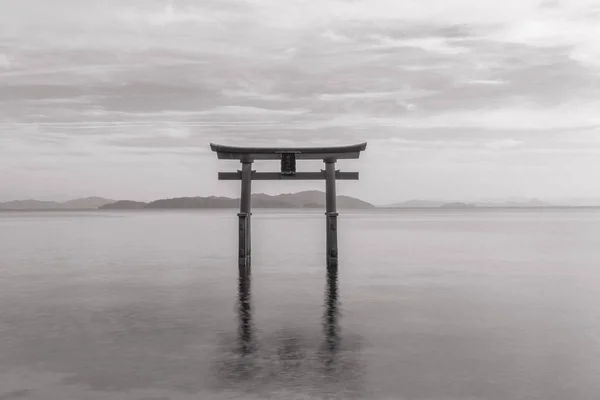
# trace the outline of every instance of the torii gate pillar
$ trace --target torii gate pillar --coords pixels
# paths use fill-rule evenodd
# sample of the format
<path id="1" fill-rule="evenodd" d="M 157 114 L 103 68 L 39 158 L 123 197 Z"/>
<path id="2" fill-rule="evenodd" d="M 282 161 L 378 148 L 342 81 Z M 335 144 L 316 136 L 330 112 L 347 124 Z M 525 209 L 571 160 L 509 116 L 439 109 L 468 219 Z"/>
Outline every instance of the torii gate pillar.
<path id="1" fill-rule="evenodd" d="M 335 160 L 325 160 L 326 168 L 325 172 L 326 176 L 326 247 L 327 253 L 326 255 L 328 264 L 337 264 L 338 258 L 337 222 L 336 193 Z"/>
<path id="2" fill-rule="evenodd" d="M 354 159 L 359 158 L 360 153 L 366 149 L 366 143 L 356 145 L 337 147 L 305 148 L 276 148 L 236 147 L 211 144 L 211 149 L 217 153 L 219 159 L 239 160 L 242 164 L 242 169 L 231 173 L 219 172 L 219 180 L 241 180 L 241 188 L 239 222 L 239 266 L 249 265 L 251 254 L 251 180 L 325 180 L 326 186 L 326 256 L 328 265 L 332 266 L 337 265 L 338 260 L 337 219 L 338 215 L 336 205 L 336 180 L 343 179 L 358 180 L 358 172 L 340 172 L 335 169 L 337 159 Z M 296 163 L 297 159 L 314 160 L 322 159 L 325 164 L 325 169 L 318 172 L 296 172 Z M 252 171 L 252 165 L 255 160 L 281 160 L 281 172 L 261 172 Z"/>
<path id="3" fill-rule="evenodd" d="M 249 262 L 251 255 L 251 193 L 252 171 L 251 169 L 252 165 L 251 161 L 246 160 L 242 162 L 242 169 L 241 173 L 242 177 L 241 182 L 240 211 L 238 215 L 239 219 L 239 258 L 240 264 Z"/>

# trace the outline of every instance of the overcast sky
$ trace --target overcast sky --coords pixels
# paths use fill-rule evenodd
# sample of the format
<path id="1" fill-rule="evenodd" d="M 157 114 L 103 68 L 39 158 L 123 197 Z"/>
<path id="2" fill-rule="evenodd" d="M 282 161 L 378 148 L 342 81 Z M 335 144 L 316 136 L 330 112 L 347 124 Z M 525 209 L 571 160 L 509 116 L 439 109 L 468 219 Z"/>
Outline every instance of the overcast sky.
<path id="1" fill-rule="evenodd" d="M 600 3 L 596 0 L 283 0 L 0 0 L 0 198 L 103 196 L 118 199 L 140 199 L 219 194 L 237 196 L 239 183 L 217 181 L 216 171 L 234 171 L 240 164 L 219 161 L 209 148 L 209 142 L 240 145 L 344 145 L 368 141 L 368 148 L 361 159 L 339 164 L 340 169 L 361 172 L 360 182 L 340 182 L 338 191 L 380 204 L 413 198 L 468 199 L 509 196 L 600 196 Z M 256 182 L 255 191 L 274 193 L 324 187 L 323 182 Z M 259 170 L 278 170 L 278 163 L 256 165 Z M 321 164 L 299 164 L 299 169 L 318 170 Z"/>

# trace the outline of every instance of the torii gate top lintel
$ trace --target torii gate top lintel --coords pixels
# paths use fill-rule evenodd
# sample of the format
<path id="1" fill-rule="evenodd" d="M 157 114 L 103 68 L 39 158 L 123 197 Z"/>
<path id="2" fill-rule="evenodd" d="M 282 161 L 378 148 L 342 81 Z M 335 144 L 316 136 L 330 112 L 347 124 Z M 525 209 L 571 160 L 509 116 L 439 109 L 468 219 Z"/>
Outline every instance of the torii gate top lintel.
<path id="1" fill-rule="evenodd" d="M 316 160 L 321 159 L 356 159 L 360 157 L 360 152 L 366 149 L 367 143 L 358 144 L 346 146 L 322 147 L 242 147 L 221 145 L 211 143 L 210 146 L 212 151 L 216 152 L 219 159 L 232 159 L 247 160 L 251 161 L 256 160 L 272 160 L 281 159 L 283 153 L 294 153 L 296 159 Z"/>

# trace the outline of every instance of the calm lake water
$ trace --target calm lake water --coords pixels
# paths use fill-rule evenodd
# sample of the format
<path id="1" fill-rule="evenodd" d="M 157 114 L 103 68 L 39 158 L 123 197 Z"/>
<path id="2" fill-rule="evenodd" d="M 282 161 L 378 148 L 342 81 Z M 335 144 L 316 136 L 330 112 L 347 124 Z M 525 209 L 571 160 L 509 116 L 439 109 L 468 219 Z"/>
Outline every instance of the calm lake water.
<path id="1" fill-rule="evenodd" d="M 0 212 L 0 399 L 70 400 L 97 399 L 123 400 L 260 399 L 334 399 L 505 400 L 512 399 L 569 400 L 600 399 L 600 210 L 466 210 L 342 211 L 339 221 L 341 259 L 337 273 L 325 269 L 325 217 L 322 211 L 254 211 L 252 276 L 238 277 L 236 211 L 45 212 Z"/>

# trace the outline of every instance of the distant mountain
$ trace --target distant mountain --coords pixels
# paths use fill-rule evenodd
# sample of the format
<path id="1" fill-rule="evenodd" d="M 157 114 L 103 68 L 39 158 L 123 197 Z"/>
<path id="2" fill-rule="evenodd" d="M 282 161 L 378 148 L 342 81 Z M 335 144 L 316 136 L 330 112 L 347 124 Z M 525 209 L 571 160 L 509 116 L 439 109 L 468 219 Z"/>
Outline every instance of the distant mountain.
<path id="1" fill-rule="evenodd" d="M 321 191 L 312 190 L 295 193 L 283 194 L 273 196 L 265 194 L 257 194 L 253 196 L 253 202 L 260 202 L 266 204 L 280 204 L 281 206 L 297 208 L 295 207 L 308 208 L 325 207 L 325 193 Z M 348 196 L 340 195 L 336 197 L 337 207 L 341 209 L 355 209 L 376 208 L 373 204 Z"/>
<path id="2" fill-rule="evenodd" d="M 0 210 L 91 210 L 95 209 L 114 210 L 149 209 L 239 208 L 240 199 L 235 198 L 211 196 L 209 197 L 185 197 L 156 200 L 148 203 L 128 200 L 117 201 L 99 197 L 90 197 L 71 200 L 63 202 L 34 200 L 19 200 L 0 203 Z M 531 199 L 517 198 L 506 198 L 467 202 L 451 202 L 447 201 L 415 199 L 386 206 L 383 208 L 449 208 L 494 207 L 498 208 L 525 207 L 535 208 L 540 207 L 565 206 L 585 206 L 600 205 L 600 199 L 572 199 L 563 199 L 559 201 L 550 203 L 536 198 Z M 262 193 L 252 194 L 252 208 L 325 208 L 325 195 L 323 191 L 312 190 L 303 192 L 272 195 Z M 376 207 L 372 204 L 350 196 L 338 195 L 337 200 L 338 209 L 369 209 Z"/>
<path id="3" fill-rule="evenodd" d="M 109 210 L 114 209 L 114 210 L 135 209 L 143 209 L 148 204 L 144 202 L 131 201 L 127 200 L 122 200 L 116 202 L 103 205 L 98 208 L 101 209 L 105 209 Z"/>
<path id="4" fill-rule="evenodd" d="M 465 208 L 464 205 L 479 207 L 495 207 L 499 208 L 506 207 L 508 208 L 513 207 L 523 208 L 521 207 L 548 207 L 554 205 L 536 198 L 530 199 L 516 199 L 496 200 L 490 200 L 467 202 L 450 202 L 435 200 L 420 200 L 416 199 L 394 204 L 386 208 Z"/>
<path id="5" fill-rule="evenodd" d="M 24 200 L 16 200 L 3 203 L 0 203 L 0 210 L 33 210 L 56 209 L 60 209 L 60 203 L 52 201 L 25 200 Z"/>
<path id="6" fill-rule="evenodd" d="M 0 203 L 0 210 L 86 210 L 97 209 L 100 207 L 115 202 L 113 200 L 97 197 L 87 197 L 89 198 L 76 199 L 64 202 L 31 200 L 19 200 L 2 203 Z"/>
<path id="7" fill-rule="evenodd" d="M 458 202 L 454 202 L 452 203 L 448 203 L 444 204 L 439 208 L 456 209 L 474 208 L 477 206 L 476 205 L 468 203 Z"/>
<path id="8" fill-rule="evenodd" d="M 515 208 L 523 207 L 548 207 L 553 205 L 543 201 L 537 198 L 532 198 L 534 199 L 519 201 L 515 201 L 493 202 L 480 202 L 474 203 L 480 207 L 517 207 Z"/>
<path id="9" fill-rule="evenodd" d="M 107 204 L 114 203 L 114 200 L 98 197 L 89 197 L 85 198 L 77 199 L 60 203 L 62 208 L 71 209 L 96 209 Z"/>
<path id="10" fill-rule="evenodd" d="M 600 206 L 600 198 L 587 198 L 569 197 L 564 198 L 553 198 L 546 200 L 554 205 L 561 206 L 584 207 L 594 207 Z"/>
<path id="11" fill-rule="evenodd" d="M 538 207 L 550 206 L 552 204 L 543 201 L 537 198 L 534 198 L 527 202 L 527 206 Z"/>
<path id="12" fill-rule="evenodd" d="M 149 203 L 144 203 L 129 201 L 120 201 L 98 207 L 102 209 L 177 209 L 216 208 L 238 208 L 240 203 L 239 198 L 218 197 L 213 196 L 209 197 L 189 197 L 165 199 L 156 200 Z M 252 195 L 252 208 L 325 208 L 325 193 L 320 191 L 305 191 L 300 193 L 278 195 L 256 194 Z M 341 209 L 358 209 L 375 208 L 375 206 L 359 199 L 347 196 L 337 196 L 337 206 Z"/>
<path id="13" fill-rule="evenodd" d="M 218 197 L 212 196 L 210 197 L 189 197 L 165 199 L 156 200 L 147 204 L 144 208 L 151 209 L 178 209 L 201 208 L 236 208 L 240 200 L 223 197 Z"/>
<path id="14" fill-rule="evenodd" d="M 430 200 L 424 200 L 414 199 L 407 201 L 393 204 L 386 207 L 393 208 L 435 208 L 440 207 L 448 203 L 444 201 Z"/>

